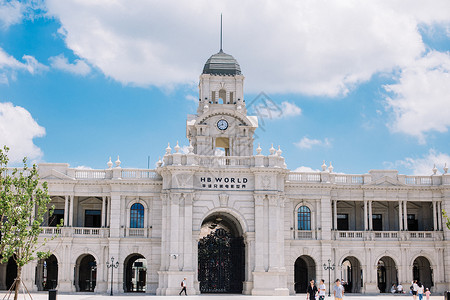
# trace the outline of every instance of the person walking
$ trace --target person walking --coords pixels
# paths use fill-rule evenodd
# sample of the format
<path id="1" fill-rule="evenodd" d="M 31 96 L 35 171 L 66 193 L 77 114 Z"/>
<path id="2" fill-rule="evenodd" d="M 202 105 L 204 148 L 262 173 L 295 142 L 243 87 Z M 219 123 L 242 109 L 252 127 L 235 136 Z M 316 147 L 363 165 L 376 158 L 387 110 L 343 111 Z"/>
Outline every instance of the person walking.
<path id="1" fill-rule="evenodd" d="M 326 295 L 326 286 L 324 282 L 325 282 L 324 279 L 321 279 L 320 281 L 318 296 L 319 294 L 319 300 L 324 300 Z"/>
<path id="2" fill-rule="evenodd" d="M 187 297 L 187 293 L 186 288 L 187 287 L 186 280 L 187 278 L 185 277 L 181 283 L 181 286 L 182 288 L 179 294 L 181 297 L 182 292 L 184 291 L 184 292 Z"/>
<path id="3" fill-rule="evenodd" d="M 418 294 L 419 300 L 422 300 L 423 298 L 424 291 L 424 287 L 421 282 L 419 282 L 417 283 L 418 287 L 417 294 Z"/>
<path id="4" fill-rule="evenodd" d="M 426 299 L 429 300 L 431 293 L 429 289 L 430 288 L 426 288 L 426 293 L 425 291 Z"/>
<path id="5" fill-rule="evenodd" d="M 342 300 L 344 295 L 344 288 L 341 284 L 340 280 L 338 279 L 336 279 L 336 285 L 334 287 L 334 294 L 335 300 Z"/>
<path id="6" fill-rule="evenodd" d="M 307 295 L 306 299 L 313 300 L 315 300 L 318 290 L 313 279 L 311 279 L 310 282 L 310 284 L 307 289 Z"/>
<path id="7" fill-rule="evenodd" d="M 417 283 L 417 280 L 414 280 L 412 284 L 412 290 L 413 300 L 416 300 L 417 294 L 417 290 L 418 292 L 419 287 Z"/>

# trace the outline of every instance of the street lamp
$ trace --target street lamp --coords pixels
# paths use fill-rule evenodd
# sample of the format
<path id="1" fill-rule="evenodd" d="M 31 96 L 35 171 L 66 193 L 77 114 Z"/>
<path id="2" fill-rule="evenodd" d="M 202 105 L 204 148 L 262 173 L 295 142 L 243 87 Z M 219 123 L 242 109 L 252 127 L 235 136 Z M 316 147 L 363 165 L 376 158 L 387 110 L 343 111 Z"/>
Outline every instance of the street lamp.
<path id="1" fill-rule="evenodd" d="M 332 264 L 331 266 L 331 259 L 328 259 L 328 267 L 325 263 L 324 266 L 323 264 L 324 270 L 328 270 L 329 276 L 328 275 L 329 279 L 329 292 L 328 296 L 331 297 L 331 279 L 330 275 L 331 270 L 334 270 L 335 268 L 335 264 Z"/>
<path id="2" fill-rule="evenodd" d="M 110 296 L 113 296 L 113 272 L 114 268 L 118 268 L 119 262 L 114 263 L 114 257 L 111 257 L 111 263 L 106 262 L 106 264 L 107 268 L 111 268 L 112 272 L 111 273 L 111 289 Z"/>

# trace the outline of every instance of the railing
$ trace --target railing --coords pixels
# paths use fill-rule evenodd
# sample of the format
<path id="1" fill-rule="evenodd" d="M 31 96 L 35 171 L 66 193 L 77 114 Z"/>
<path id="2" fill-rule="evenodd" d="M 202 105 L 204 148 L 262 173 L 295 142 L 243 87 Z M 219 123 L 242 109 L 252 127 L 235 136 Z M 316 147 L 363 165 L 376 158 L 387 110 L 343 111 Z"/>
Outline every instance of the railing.
<path id="1" fill-rule="evenodd" d="M 126 227 L 125 236 L 132 237 L 148 237 L 148 229 L 146 228 L 127 228 Z"/>
<path id="2" fill-rule="evenodd" d="M 337 231 L 337 239 L 363 239 L 364 237 L 364 231 Z"/>
<path id="3" fill-rule="evenodd" d="M 40 227 L 44 230 L 40 235 L 47 236 L 70 237 L 85 237 L 87 238 L 92 237 L 99 238 L 109 237 L 109 228 L 96 228 L 74 227 L 59 227 L 61 228 L 53 227 Z"/>
<path id="4" fill-rule="evenodd" d="M 288 176 L 287 180 L 290 181 L 309 182 L 321 182 L 321 174 L 317 172 L 305 173 L 292 172 L 288 174 Z"/>
<path id="5" fill-rule="evenodd" d="M 336 231 L 335 235 L 335 239 L 354 240 L 407 240 L 411 239 L 422 240 L 443 240 L 444 236 L 442 231 L 417 231 L 419 232 L 411 231 Z"/>
<path id="6" fill-rule="evenodd" d="M 432 177 L 430 176 L 406 176 L 405 179 L 405 183 L 409 185 L 431 185 L 433 184 Z"/>
<path id="7" fill-rule="evenodd" d="M 373 234 L 374 239 L 381 239 L 385 240 L 390 239 L 398 239 L 399 237 L 399 232 L 397 231 L 374 231 Z"/>
<path id="8" fill-rule="evenodd" d="M 107 178 L 106 175 L 106 171 L 104 170 L 75 170 L 75 178 L 78 179 L 103 179 Z"/>
<path id="9" fill-rule="evenodd" d="M 294 239 L 316 239 L 316 232 L 312 230 L 298 230 L 294 231 Z"/>
<path id="10" fill-rule="evenodd" d="M 154 170 L 142 169 L 123 169 L 121 172 L 121 177 L 127 179 L 134 178 L 138 179 L 142 178 L 147 179 L 160 179 L 160 177 Z"/>
<path id="11" fill-rule="evenodd" d="M 254 166 L 254 163 L 252 163 L 252 156 L 197 156 L 197 162 L 199 166 L 207 167 L 236 166 L 241 166 L 239 167 L 245 166 L 249 167 Z"/>
<path id="12" fill-rule="evenodd" d="M 335 183 L 350 184 L 364 184 L 364 178 L 363 176 L 353 175 L 348 175 L 336 174 L 334 177 L 334 181 Z"/>

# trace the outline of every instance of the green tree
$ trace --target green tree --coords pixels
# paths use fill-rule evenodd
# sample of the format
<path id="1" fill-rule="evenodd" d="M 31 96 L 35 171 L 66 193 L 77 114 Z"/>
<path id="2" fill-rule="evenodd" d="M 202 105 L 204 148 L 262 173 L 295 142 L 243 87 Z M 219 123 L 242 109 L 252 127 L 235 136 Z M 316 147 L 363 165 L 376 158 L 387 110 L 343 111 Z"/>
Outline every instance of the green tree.
<path id="1" fill-rule="evenodd" d="M 447 214 L 445 210 L 442 210 L 443 217 L 444 217 L 446 221 L 445 220 L 447 228 L 450 229 L 450 219 Z"/>
<path id="2" fill-rule="evenodd" d="M 30 262 L 36 259 L 44 259 L 50 256 L 51 252 L 44 252 L 38 250 L 47 243 L 47 239 L 39 240 L 39 236 L 43 230 L 41 227 L 45 218 L 53 215 L 54 207 L 48 208 L 51 199 L 48 193 L 48 187 L 46 182 L 40 183 L 37 166 L 28 167 L 26 158 L 23 159 L 23 168 L 15 168 L 11 170 L 7 168 L 9 160 L 7 155 L 9 148 L 5 146 L 3 150 L 0 148 L 0 215 L 2 222 L 0 222 L 0 229 L 1 235 L 0 246 L 1 262 L 5 263 L 12 257 L 17 265 L 17 276 L 13 285 L 14 291 L 14 299 L 18 299 L 19 288 L 22 283 L 21 278 L 22 268 Z"/>

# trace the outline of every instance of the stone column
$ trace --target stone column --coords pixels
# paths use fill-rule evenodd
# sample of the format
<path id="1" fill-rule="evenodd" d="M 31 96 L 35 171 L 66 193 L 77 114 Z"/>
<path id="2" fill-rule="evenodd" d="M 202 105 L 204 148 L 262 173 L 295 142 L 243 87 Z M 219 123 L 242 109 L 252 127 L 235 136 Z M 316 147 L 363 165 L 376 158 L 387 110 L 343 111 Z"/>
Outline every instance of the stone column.
<path id="1" fill-rule="evenodd" d="M 73 227 L 74 210 L 74 195 L 70 195 L 69 197 L 70 201 L 69 220 L 69 226 L 72 227 Z"/>
<path id="2" fill-rule="evenodd" d="M 337 200 L 333 200 L 334 205 L 333 206 L 334 213 L 333 220 L 333 229 L 335 230 L 339 229 L 337 227 Z"/>
<path id="3" fill-rule="evenodd" d="M 193 246 L 192 232 L 193 228 L 192 229 L 193 199 L 193 193 L 188 193 L 184 195 L 184 222 L 182 230 L 183 234 L 183 253 L 184 257 L 183 264 L 183 271 L 194 271 L 193 264 L 193 254 L 192 250 Z"/>
<path id="4" fill-rule="evenodd" d="M 407 214 L 407 202 L 406 199 L 403 203 L 403 227 L 405 231 L 408 231 Z"/>
<path id="5" fill-rule="evenodd" d="M 104 196 L 102 196 L 102 203 L 101 220 L 101 226 L 102 228 L 105 227 L 106 213 L 106 197 Z"/>
<path id="6" fill-rule="evenodd" d="M 111 192 L 110 205 L 111 215 L 114 216 L 118 216 L 110 219 L 110 237 L 113 238 L 120 237 L 121 222 L 121 218 L 119 217 L 121 214 L 121 196 L 120 192 L 116 191 L 115 192 Z"/>
<path id="7" fill-rule="evenodd" d="M 68 226 L 69 222 L 68 218 L 69 214 L 68 209 L 69 211 L 69 196 L 67 195 L 65 195 L 65 200 L 64 217 L 64 226 Z"/>
<path id="8" fill-rule="evenodd" d="M 277 262 L 279 257 L 278 249 L 278 245 L 277 237 L 279 233 L 278 230 L 278 224 L 279 214 L 277 202 L 278 202 L 277 196 L 273 195 L 268 196 L 269 204 L 269 262 L 269 272 L 279 271 L 278 270 L 279 267 Z"/>
<path id="9" fill-rule="evenodd" d="M 264 271 L 264 260 L 263 247 L 262 243 L 264 236 L 264 231 L 263 233 L 264 228 L 263 224 L 264 218 L 264 212 L 263 214 L 264 209 L 263 205 L 264 199 L 264 195 L 254 195 L 255 205 L 255 258 L 254 256 L 255 262 L 255 271 Z"/>
<path id="10" fill-rule="evenodd" d="M 369 201 L 369 220 L 368 218 L 369 224 L 369 230 L 372 231 L 373 229 L 373 224 L 372 209 L 372 202 L 374 201 L 370 200 Z"/>
<path id="11" fill-rule="evenodd" d="M 400 200 L 398 204 L 399 204 L 399 231 L 403 231 L 403 224 L 402 209 L 402 201 Z"/>
<path id="12" fill-rule="evenodd" d="M 321 235 L 321 239 L 324 240 L 331 240 L 331 231 L 333 224 L 332 212 L 331 197 L 328 195 L 324 196 L 322 196 L 320 206 L 321 204 L 321 228 L 322 230 Z"/>
<path id="13" fill-rule="evenodd" d="M 367 207 L 367 200 L 364 199 L 364 217 L 363 215 L 364 221 L 364 230 L 367 231 L 368 229 L 368 222 Z"/>
<path id="14" fill-rule="evenodd" d="M 181 194 L 175 193 L 170 195 L 170 209 L 169 207 L 170 215 L 169 219 L 170 221 L 170 232 L 169 249 L 170 253 L 169 266 L 169 271 L 179 271 L 178 261 L 179 249 L 179 226 L 180 218 L 179 214 L 180 202 Z"/>
<path id="15" fill-rule="evenodd" d="M 432 204 L 433 206 L 433 225 L 434 231 L 435 231 L 439 230 L 437 226 L 438 226 L 437 218 L 438 216 L 437 217 L 436 201 L 433 200 Z"/>
<path id="16" fill-rule="evenodd" d="M 110 197 L 106 197 L 107 202 L 106 209 L 107 214 L 106 223 L 106 227 L 110 227 L 110 221 L 111 215 L 110 217 L 111 205 L 111 199 Z"/>

